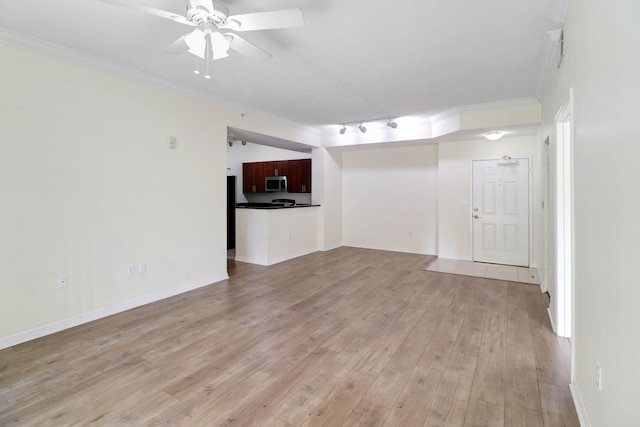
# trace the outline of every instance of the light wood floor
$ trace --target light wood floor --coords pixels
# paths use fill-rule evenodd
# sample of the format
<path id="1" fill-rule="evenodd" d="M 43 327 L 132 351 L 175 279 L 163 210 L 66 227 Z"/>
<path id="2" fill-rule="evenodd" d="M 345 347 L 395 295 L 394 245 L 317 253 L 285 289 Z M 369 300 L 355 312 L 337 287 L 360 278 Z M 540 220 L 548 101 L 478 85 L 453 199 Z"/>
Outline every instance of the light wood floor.
<path id="1" fill-rule="evenodd" d="M 423 271 L 431 257 L 342 247 L 331 252 L 317 253 L 269 267 L 232 263 L 230 280 L 0 351 L 0 425 L 74 425 L 317 426 L 578 426 L 578 421 L 568 388 L 568 343 L 552 334 L 546 312 L 546 301 L 538 286 Z"/>

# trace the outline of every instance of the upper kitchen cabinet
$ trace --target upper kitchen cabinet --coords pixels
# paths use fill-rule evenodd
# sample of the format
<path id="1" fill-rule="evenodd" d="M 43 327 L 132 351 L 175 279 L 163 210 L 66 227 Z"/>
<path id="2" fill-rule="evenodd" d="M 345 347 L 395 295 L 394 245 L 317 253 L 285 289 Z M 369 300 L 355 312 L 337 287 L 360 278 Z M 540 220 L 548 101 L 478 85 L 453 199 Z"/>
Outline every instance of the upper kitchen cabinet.
<path id="1" fill-rule="evenodd" d="M 265 192 L 265 176 L 273 176 L 267 173 L 267 164 L 272 162 L 254 162 L 252 163 L 243 163 L 243 193 L 261 193 Z"/>
<path id="2" fill-rule="evenodd" d="M 289 176 L 288 161 L 284 161 L 272 161 L 266 162 L 266 176 Z"/>
<path id="3" fill-rule="evenodd" d="M 311 159 L 301 159 L 299 160 L 290 160 L 261 162 L 243 163 L 243 193 L 262 193 L 266 192 L 265 185 L 265 177 L 286 176 L 288 184 L 288 193 L 311 193 Z"/>
<path id="4" fill-rule="evenodd" d="M 288 192 L 293 193 L 311 193 L 311 159 L 301 159 L 299 160 L 292 160 L 288 161 Z"/>

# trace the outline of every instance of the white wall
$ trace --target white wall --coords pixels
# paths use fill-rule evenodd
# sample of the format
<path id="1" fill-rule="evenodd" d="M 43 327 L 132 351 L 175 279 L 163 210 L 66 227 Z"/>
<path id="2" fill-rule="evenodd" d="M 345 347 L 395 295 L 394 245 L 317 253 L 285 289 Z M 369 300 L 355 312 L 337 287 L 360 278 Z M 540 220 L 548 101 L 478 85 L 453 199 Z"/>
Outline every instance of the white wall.
<path id="1" fill-rule="evenodd" d="M 246 262 L 263 265 L 272 265 L 290 259 L 308 254 L 319 250 L 318 216 L 319 212 L 319 207 L 301 207 L 303 208 L 280 209 L 273 210 L 267 209 L 236 209 L 237 226 L 236 260 Z"/>
<path id="2" fill-rule="evenodd" d="M 321 148 L 313 150 L 313 165 L 312 178 L 313 182 L 312 203 L 322 205 L 319 216 L 320 250 L 327 250 L 334 249 L 343 245 L 343 186 L 342 182 L 343 168 L 342 151 Z"/>
<path id="3" fill-rule="evenodd" d="M 0 132 L 0 167 L 2 214 L 0 225 L 0 269 L 3 273 L 0 303 L 0 349 L 24 341 L 226 278 L 226 129 L 229 124 L 291 140 L 314 140 L 314 136 L 304 129 L 249 114 L 240 113 L 164 89 L 56 59 L 46 55 L 0 44 Z M 168 149 L 168 136 L 177 137 L 177 149 Z M 68 277 L 68 288 L 58 289 L 59 277 Z M 135 274 L 128 276 L 128 266 L 135 265 Z M 144 262 L 147 272 L 138 270 Z"/>
<path id="4" fill-rule="evenodd" d="M 472 160 L 503 158 L 504 154 L 514 158 L 531 158 L 530 166 L 535 173 L 537 161 L 537 136 L 513 137 L 506 136 L 498 141 L 478 140 L 440 143 L 438 154 L 438 212 L 439 246 L 438 255 L 443 258 L 472 260 L 471 205 L 471 187 L 472 183 L 471 174 Z M 533 230 L 539 226 L 540 209 L 537 180 L 534 175 L 532 186 L 532 204 L 530 208 L 534 216 Z M 532 235 L 533 250 L 532 265 L 536 266 L 536 236 Z M 464 207 L 462 202 L 467 202 Z"/>
<path id="5" fill-rule="evenodd" d="M 343 190 L 343 241 L 345 245 L 351 246 L 427 254 L 436 253 L 437 231 L 436 226 L 437 204 L 437 147 L 433 145 L 428 146 L 363 149 L 343 152 Z"/>
<path id="6" fill-rule="evenodd" d="M 640 96 L 640 58 L 638 54 L 640 3 L 634 0 L 571 1 L 565 25 L 565 56 L 560 69 L 553 68 L 543 100 L 543 130 L 541 144 L 546 135 L 551 135 L 551 143 L 555 143 L 554 118 L 570 88 L 574 88 L 574 265 L 575 269 L 573 334 L 574 360 L 573 390 L 584 425 L 601 426 L 636 426 L 640 417 L 640 371 L 637 364 L 640 359 L 640 289 L 637 270 L 640 236 L 638 185 L 640 176 L 637 160 L 640 156 L 640 127 L 638 123 L 638 100 Z M 602 367 L 602 391 L 598 390 L 595 383 L 596 362 Z"/>

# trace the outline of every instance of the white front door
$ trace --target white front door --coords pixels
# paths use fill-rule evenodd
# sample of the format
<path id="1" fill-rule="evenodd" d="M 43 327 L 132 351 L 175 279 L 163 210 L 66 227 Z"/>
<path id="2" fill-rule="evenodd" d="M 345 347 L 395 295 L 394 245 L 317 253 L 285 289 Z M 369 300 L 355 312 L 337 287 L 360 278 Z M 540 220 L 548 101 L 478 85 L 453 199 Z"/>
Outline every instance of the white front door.
<path id="1" fill-rule="evenodd" d="M 498 160 L 483 160 L 473 161 L 472 207 L 473 247 L 473 261 L 529 267 L 529 160 L 524 158 L 514 159 L 507 158 Z"/>

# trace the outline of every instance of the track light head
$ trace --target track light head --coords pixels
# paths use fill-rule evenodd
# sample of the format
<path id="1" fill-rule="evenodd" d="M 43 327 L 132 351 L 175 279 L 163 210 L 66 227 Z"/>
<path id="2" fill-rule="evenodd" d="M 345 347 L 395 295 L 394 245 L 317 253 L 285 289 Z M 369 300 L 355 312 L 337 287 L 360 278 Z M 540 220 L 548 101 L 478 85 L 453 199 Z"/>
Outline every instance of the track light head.
<path id="1" fill-rule="evenodd" d="M 248 145 L 247 144 L 247 142 L 243 140 L 242 142 L 241 140 L 241 144 L 244 146 Z"/>
<path id="2" fill-rule="evenodd" d="M 229 148 L 230 147 L 234 146 L 233 145 L 233 141 L 228 141 Z"/>
<path id="3" fill-rule="evenodd" d="M 398 125 L 397 122 L 389 120 L 387 124 L 387 126 L 391 127 L 392 129 L 396 129 Z"/>
<path id="4" fill-rule="evenodd" d="M 339 131 L 340 134 L 343 135 L 345 134 L 346 130 L 347 130 L 345 125 L 342 125 L 342 127 Z"/>
<path id="5" fill-rule="evenodd" d="M 361 123 L 358 127 L 359 130 L 363 133 L 365 133 L 367 130 L 367 128 Z"/>

